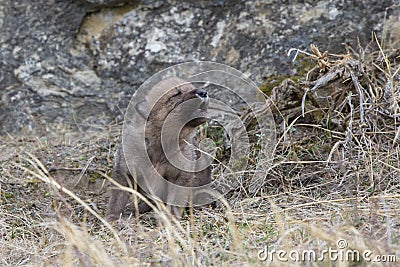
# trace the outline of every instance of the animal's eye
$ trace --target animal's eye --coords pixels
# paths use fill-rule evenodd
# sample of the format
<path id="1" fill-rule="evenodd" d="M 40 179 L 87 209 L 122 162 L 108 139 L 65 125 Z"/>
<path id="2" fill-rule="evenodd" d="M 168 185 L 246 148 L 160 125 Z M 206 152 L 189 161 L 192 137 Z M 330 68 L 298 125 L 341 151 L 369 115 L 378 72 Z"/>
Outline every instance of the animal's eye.
<path id="1" fill-rule="evenodd" d="M 176 91 L 172 96 L 172 97 L 176 97 L 182 94 L 182 92 L 180 91 Z"/>

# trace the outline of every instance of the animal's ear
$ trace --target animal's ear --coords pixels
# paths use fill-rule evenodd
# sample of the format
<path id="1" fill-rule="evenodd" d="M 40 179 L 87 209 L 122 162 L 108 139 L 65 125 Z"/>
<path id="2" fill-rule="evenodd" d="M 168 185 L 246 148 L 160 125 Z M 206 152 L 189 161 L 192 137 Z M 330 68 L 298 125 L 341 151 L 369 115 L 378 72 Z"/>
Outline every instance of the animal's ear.
<path id="1" fill-rule="evenodd" d="M 145 119 L 147 120 L 148 117 L 150 113 L 150 108 L 148 102 L 144 100 L 145 101 L 142 101 L 137 104 L 136 105 L 136 109 L 139 114 Z"/>

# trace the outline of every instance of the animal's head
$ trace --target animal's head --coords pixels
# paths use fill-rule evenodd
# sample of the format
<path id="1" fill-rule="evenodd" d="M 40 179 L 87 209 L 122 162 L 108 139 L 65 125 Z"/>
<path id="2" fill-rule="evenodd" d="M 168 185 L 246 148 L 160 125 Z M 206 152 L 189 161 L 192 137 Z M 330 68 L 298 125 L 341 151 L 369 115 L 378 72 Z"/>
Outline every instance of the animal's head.
<path id="1" fill-rule="evenodd" d="M 162 127 L 163 123 L 167 121 L 173 123 L 167 127 L 180 127 L 175 129 L 177 131 L 181 128 L 193 128 L 206 122 L 207 118 L 207 112 L 209 101 L 208 95 L 206 90 L 201 88 L 195 88 L 191 83 L 175 77 L 164 80 L 155 85 L 146 97 L 145 101 L 138 104 L 137 109 L 144 118 L 154 126 Z"/>

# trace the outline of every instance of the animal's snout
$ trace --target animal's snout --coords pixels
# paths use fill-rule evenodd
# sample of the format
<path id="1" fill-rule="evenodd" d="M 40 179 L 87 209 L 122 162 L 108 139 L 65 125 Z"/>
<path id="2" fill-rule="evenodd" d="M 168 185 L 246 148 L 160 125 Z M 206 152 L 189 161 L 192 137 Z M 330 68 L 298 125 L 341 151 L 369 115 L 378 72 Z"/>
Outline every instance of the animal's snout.
<path id="1" fill-rule="evenodd" d="M 208 96 L 208 94 L 206 90 L 204 89 L 198 89 L 196 92 L 196 94 L 198 97 L 204 99 L 202 98 L 207 98 Z"/>

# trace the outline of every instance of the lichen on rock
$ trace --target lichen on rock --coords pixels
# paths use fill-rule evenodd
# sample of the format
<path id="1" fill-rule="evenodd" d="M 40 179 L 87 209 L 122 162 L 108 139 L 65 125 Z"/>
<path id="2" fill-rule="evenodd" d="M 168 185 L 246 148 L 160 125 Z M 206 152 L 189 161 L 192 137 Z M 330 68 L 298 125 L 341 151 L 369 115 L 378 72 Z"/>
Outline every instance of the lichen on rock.
<path id="1" fill-rule="evenodd" d="M 0 38 L 1 59 L 0 64 L 1 99 L 0 132 L 18 133 L 24 128 L 30 130 L 36 128 L 30 114 L 49 125 L 62 122 L 65 126 L 74 128 L 86 121 L 100 125 L 122 119 L 122 114 L 131 96 L 140 84 L 156 72 L 174 64 L 197 60 L 211 60 L 230 65 L 245 73 L 258 84 L 265 82 L 269 76 L 293 76 L 297 73 L 286 53 L 291 47 L 303 49 L 313 42 L 333 53 L 343 52 L 342 43 L 357 44 L 358 40 L 365 45 L 370 41 L 372 31 L 380 32 L 385 29 L 388 42 L 398 43 L 396 36 L 395 1 L 328 1 L 283 3 L 277 0 L 265 1 L 242 1 L 239 5 L 232 1 L 181 1 L 178 5 L 173 1 L 139 1 L 133 4 L 122 0 L 36 1 L 24 1 L 16 0 L 0 6 L 0 23 L 2 31 Z M 91 106 L 100 117 L 82 112 L 84 105 Z M 385 15 L 390 20 L 390 24 L 384 24 Z"/>

